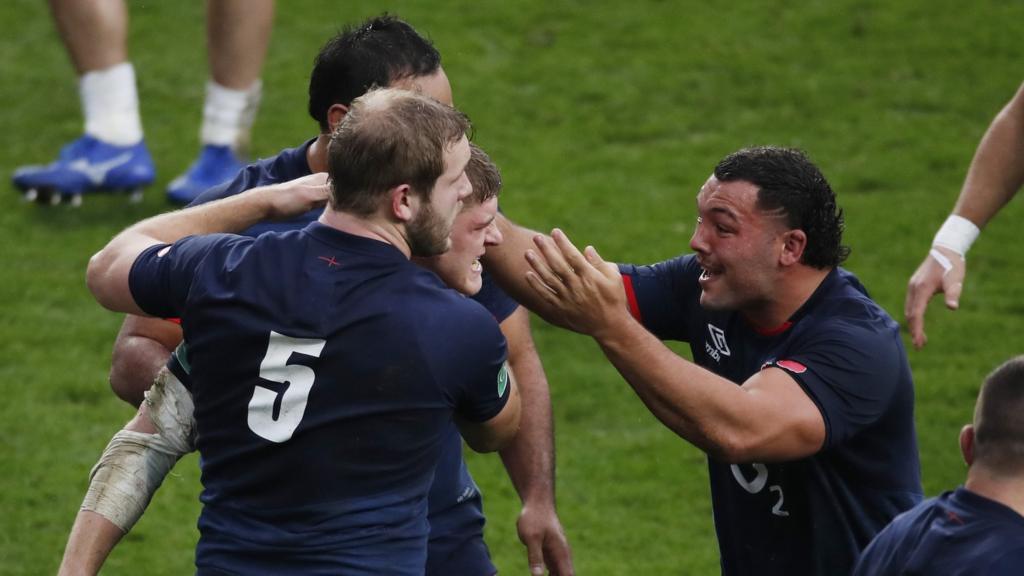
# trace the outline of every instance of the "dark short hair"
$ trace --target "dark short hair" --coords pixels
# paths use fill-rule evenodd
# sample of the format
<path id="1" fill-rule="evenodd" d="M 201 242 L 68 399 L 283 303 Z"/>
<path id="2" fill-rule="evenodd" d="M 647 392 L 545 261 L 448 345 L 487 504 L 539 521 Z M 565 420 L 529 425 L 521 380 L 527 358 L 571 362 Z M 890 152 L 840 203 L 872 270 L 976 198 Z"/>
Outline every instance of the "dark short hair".
<path id="1" fill-rule="evenodd" d="M 401 79 L 434 74 L 441 66 L 441 56 L 431 43 L 405 22 L 392 15 L 385 14 L 371 18 L 360 24 L 348 27 L 327 42 L 316 56 L 310 79 L 308 109 L 310 116 L 318 122 L 322 131 L 329 130 L 327 110 L 334 104 L 350 105 L 352 101 L 373 87 L 386 87 Z"/>
<path id="2" fill-rule="evenodd" d="M 980 463 L 987 468 L 998 473 L 1015 474 L 1024 474 L 1024 356 L 1018 356 L 1005 362 L 988 375 L 981 388 L 974 414 L 975 439 L 974 446 L 975 462 Z"/>
<path id="3" fill-rule="evenodd" d="M 848 256 L 851 249 L 841 244 L 844 227 L 843 210 L 837 206 L 834 192 L 821 172 L 801 150 L 787 148 L 765 146 L 742 149 L 727 156 L 714 169 L 715 178 L 720 181 L 747 181 L 758 187 L 757 204 L 762 211 L 779 213 L 785 220 L 789 228 L 803 230 L 808 240 L 801 259 L 803 264 L 819 269 L 838 267 Z"/>
<path id="4" fill-rule="evenodd" d="M 470 143 L 471 155 L 466 171 L 473 188 L 473 192 L 465 201 L 465 205 L 474 205 L 481 204 L 493 197 L 498 196 L 502 188 L 502 183 L 499 169 L 485 152 L 474 143 Z"/>
<path id="5" fill-rule="evenodd" d="M 399 185 L 407 184 L 427 201 L 437 180 L 445 169 L 444 152 L 468 133 L 470 126 L 468 118 L 456 109 L 420 94 L 400 89 L 374 89 L 353 101 L 349 111 L 333 133 L 328 148 L 328 170 L 332 185 L 330 204 L 336 210 L 362 216 L 375 212 L 388 191 Z"/>

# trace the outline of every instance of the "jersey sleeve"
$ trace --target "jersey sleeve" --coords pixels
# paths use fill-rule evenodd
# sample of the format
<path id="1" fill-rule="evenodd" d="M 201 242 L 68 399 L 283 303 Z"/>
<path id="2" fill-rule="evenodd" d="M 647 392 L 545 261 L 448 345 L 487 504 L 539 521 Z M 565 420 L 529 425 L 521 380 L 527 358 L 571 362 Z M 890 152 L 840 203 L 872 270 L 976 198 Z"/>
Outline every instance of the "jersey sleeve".
<path id="1" fill-rule="evenodd" d="M 160 244 L 147 248 L 136 258 L 129 275 L 129 286 L 134 300 L 143 311 L 154 316 L 166 318 L 180 317 L 197 271 L 200 264 L 217 245 L 225 242 L 229 235 L 217 234 L 202 236 L 192 236 L 181 239 L 173 244 Z"/>
<path id="2" fill-rule="evenodd" d="M 510 296 L 503 290 L 500 287 L 491 275 L 484 268 L 482 279 L 482 287 L 480 291 L 471 298 L 477 301 L 487 309 L 499 324 L 513 314 L 520 304 Z"/>
<path id="3" fill-rule="evenodd" d="M 643 266 L 624 264 L 619 265 L 631 313 L 647 329 L 662 340 L 690 341 L 686 330 L 687 303 L 696 302 L 695 293 L 699 288 L 698 279 L 701 271 L 694 256 L 688 255 L 674 258 L 655 264 Z"/>
<path id="4" fill-rule="evenodd" d="M 484 422 L 496 416 L 504 407 L 509 397 L 510 387 L 507 364 L 507 344 L 495 320 L 480 306 L 464 301 L 467 312 L 453 337 L 447 352 L 453 356 L 445 363 L 453 372 L 449 381 L 456 386 L 450 392 L 453 398 L 455 412 L 464 419 L 474 422 Z"/>
<path id="5" fill-rule="evenodd" d="M 902 378 L 907 378 L 901 358 L 904 353 L 897 333 L 887 328 L 879 330 L 870 322 L 864 322 L 853 319 L 840 319 L 829 322 L 826 327 L 809 335 L 782 356 L 769 364 L 784 370 L 799 383 L 817 405 L 822 414 L 826 428 L 825 448 L 839 445 L 876 421 L 889 409 Z"/>

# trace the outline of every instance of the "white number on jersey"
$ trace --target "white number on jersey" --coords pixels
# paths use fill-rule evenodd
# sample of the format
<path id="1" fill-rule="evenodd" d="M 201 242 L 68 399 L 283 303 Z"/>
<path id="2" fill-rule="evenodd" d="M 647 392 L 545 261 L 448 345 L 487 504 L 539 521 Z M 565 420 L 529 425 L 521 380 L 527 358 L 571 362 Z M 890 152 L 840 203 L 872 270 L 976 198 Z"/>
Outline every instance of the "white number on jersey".
<path id="1" fill-rule="evenodd" d="M 739 465 L 734 464 L 730 466 L 731 471 L 734 478 L 741 487 L 747 492 L 751 494 L 756 494 L 762 491 L 768 482 L 768 471 L 766 465 L 759 463 L 752 464 L 756 474 L 753 480 L 748 480 Z M 770 485 L 768 490 L 777 494 L 778 498 L 771 511 L 773 515 L 785 517 L 789 516 L 789 512 L 783 509 L 784 501 L 784 494 L 781 486 L 777 485 Z"/>
<path id="2" fill-rule="evenodd" d="M 275 420 L 273 413 L 275 403 L 278 399 L 279 393 L 271 389 L 257 385 L 248 406 L 248 426 L 254 433 L 272 442 L 281 443 L 290 439 L 303 417 L 309 394 L 315 379 L 315 372 L 307 366 L 288 363 L 293 353 L 319 358 L 326 342 L 322 339 L 294 338 L 270 331 L 268 348 L 260 367 L 259 377 L 270 381 L 284 384 L 288 387 L 281 393 L 279 414 Z"/>

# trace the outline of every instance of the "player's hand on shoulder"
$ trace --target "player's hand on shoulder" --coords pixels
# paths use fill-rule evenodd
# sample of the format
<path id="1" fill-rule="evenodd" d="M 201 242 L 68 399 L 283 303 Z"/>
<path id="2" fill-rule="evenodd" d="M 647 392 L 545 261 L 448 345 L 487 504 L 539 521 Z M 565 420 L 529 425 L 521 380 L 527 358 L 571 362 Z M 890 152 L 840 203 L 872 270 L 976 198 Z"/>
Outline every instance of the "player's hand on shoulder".
<path id="1" fill-rule="evenodd" d="M 933 246 L 926 257 L 909 280 L 904 312 L 908 329 L 915 347 L 920 348 L 926 344 L 927 338 L 924 329 L 924 315 L 929 301 L 936 293 L 944 292 L 946 307 L 952 310 L 957 310 L 966 272 L 966 264 L 964 258 L 955 252 L 942 246 Z"/>
<path id="2" fill-rule="evenodd" d="M 322 207 L 326 204 L 331 188 L 327 173 L 319 172 L 268 187 L 274 192 L 269 196 L 272 202 L 274 219 L 290 219 L 301 215 L 311 210 Z"/>

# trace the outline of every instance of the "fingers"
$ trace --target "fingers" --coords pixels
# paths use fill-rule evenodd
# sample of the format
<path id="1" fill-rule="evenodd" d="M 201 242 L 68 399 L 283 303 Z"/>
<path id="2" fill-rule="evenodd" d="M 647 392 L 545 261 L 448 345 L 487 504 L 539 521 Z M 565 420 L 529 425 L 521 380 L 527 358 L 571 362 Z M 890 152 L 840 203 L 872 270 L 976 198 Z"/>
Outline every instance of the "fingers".
<path id="1" fill-rule="evenodd" d="M 541 539 L 537 537 L 522 538 L 527 548 L 527 556 L 529 568 L 531 576 L 543 576 L 545 571 L 545 567 L 542 543 Z"/>
<path id="2" fill-rule="evenodd" d="M 912 285 L 908 290 L 905 306 L 905 317 L 913 345 L 919 349 L 924 346 L 927 340 L 924 330 L 924 312 L 930 294 L 925 295 L 921 289 Z"/>
<path id="3" fill-rule="evenodd" d="M 928 302 L 933 295 L 942 289 L 943 275 L 945 271 L 941 263 L 935 260 L 933 256 L 928 255 L 909 280 L 904 312 L 913 345 L 917 348 L 924 346 L 927 340 L 924 329 L 924 316 Z"/>
<path id="4" fill-rule="evenodd" d="M 540 235 L 534 236 L 534 242 L 546 268 L 549 274 L 557 278 L 557 284 L 549 284 L 558 291 L 559 284 L 570 287 L 577 283 L 577 274 L 576 267 L 571 264 L 566 256 L 567 251 L 571 255 L 573 251 L 578 255 L 577 264 L 583 263 L 582 257 L 561 231 L 555 228 L 550 238 Z M 548 277 L 541 273 L 542 280 L 549 281 Z M 540 271 L 536 265 L 534 269 Z"/>
<path id="5" fill-rule="evenodd" d="M 532 287 L 535 281 L 542 283 L 549 293 L 556 294 L 564 290 L 565 285 L 561 277 L 551 270 L 545 257 L 532 250 L 527 250 L 525 254 L 526 259 L 533 271 L 527 271 L 527 278 Z"/>
<path id="6" fill-rule="evenodd" d="M 945 289 L 945 303 L 948 309 L 955 310 L 959 308 L 959 300 L 963 286 L 963 282 L 956 282 L 949 285 L 949 287 Z"/>
<path id="7" fill-rule="evenodd" d="M 547 540 L 544 549 L 544 560 L 550 572 L 554 576 L 574 576 L 574 570 L 571 558 L 571 552 L 568 544 L 563 535 L 559 532 L 550 536 Z"/>

